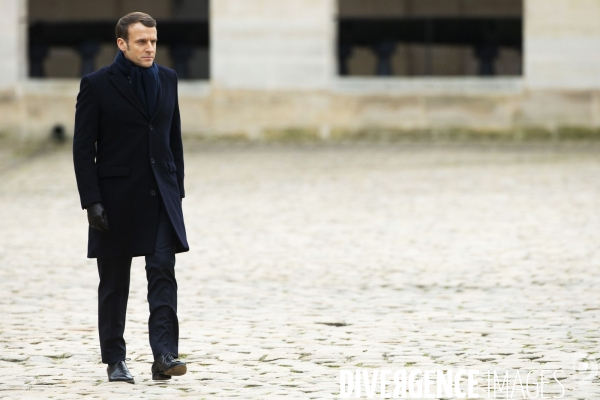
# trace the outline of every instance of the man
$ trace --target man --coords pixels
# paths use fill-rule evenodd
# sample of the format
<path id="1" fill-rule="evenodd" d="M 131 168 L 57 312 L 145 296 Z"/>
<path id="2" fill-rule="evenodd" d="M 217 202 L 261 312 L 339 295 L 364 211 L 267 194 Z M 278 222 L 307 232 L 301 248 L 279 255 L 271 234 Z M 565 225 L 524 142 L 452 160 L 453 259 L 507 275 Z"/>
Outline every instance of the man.
<path id="1" fill-rule="evenodd" d="M 149 340 L 155 360 L 151 368 L 153 380 L 164 380 L 186 373 L 186 365 L 178 358 L 177 285 L 174 272 L 175 253 L 189 251 L 183 218 L 181 202 L 184 195 L 184 165 L 177 91 L 177 77 L 174 71 L 154 63 L 157 38 L 156 21 L 146 13 L 134 12 L 121 18 L 116 26 L 118 52 L 114 63 L 82 78 L 77 99 L 73 151 L 75 173 L 82 207 L 87 210 L 89 224 L 88 257 L 97 259 L 100 281 L 98 289 L 98 320 L 102 362 L 106 364 L 109 381 L 135 382 L 125 363 L 126 353 L 124 332 L 132 256 L 145 256 L 149 307 Z"/>

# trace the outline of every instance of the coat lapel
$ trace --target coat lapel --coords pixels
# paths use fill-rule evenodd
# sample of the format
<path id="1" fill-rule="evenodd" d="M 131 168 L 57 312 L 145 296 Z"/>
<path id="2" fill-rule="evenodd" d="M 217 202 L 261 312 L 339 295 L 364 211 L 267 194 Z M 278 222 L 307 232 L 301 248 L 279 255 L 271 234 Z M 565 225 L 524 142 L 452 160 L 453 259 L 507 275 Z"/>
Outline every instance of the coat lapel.
<path id="1" fill-rule="evenodd" d="M 165 97 L 165 82 L 164 75 L 163 73 L 159 71 L 159 76 L 160 82 L 158 96 L 156 105 L 151 119 L 152 122 L 154 119 L 158 114 L 163 104 Z"/>
<path id="2" fill-rule="evenodd" d="M 112 64 L 109 71 L 113 74 L 110 80 L 113 85 L 147 118 L 145 119 L 150 119 L 146 113 L 141 103 L 133 91 L 127 79 L 123 73 Z"/>

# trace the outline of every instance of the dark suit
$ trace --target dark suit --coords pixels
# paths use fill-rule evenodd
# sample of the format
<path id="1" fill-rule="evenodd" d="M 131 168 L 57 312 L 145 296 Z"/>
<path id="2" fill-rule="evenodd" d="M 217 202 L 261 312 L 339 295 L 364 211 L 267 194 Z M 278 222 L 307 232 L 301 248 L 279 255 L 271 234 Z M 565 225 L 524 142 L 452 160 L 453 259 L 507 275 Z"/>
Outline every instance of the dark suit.
<path id="1" fill-rule="evenodd" d="M 99 328 L 103 362 L 110 363 L 125 359 L 125 344 L 123 334 L 129 284 L 129 267 L 133 256 L 146 256 L 150 310 L 150 340 L 154 354 L 167 351 L 177 355 L 176 283 L 174 273 L 175 253 L 189 251 L 180 200 L 184 197 L 184 165 L 177 91 L 177 76 L 171 69 L 159 66 L 160 87 L 154 113 L 149 117 L 131 87 L 127 76 L 112 64 L 82 78 L 76 108 L 73 154 L 76 177 L 82 208 L 99 201 L 104 205 L 110 229 L 107 233 L 89 227 L 88 258 L 97 258 L 100 277 L 99 293 Z"/>

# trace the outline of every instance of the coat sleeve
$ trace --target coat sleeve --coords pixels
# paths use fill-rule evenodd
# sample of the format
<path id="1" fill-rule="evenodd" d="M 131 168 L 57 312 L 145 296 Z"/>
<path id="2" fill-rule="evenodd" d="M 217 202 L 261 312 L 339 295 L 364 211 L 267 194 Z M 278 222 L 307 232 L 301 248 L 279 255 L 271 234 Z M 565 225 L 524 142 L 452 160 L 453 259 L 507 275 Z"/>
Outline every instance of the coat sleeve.
<path id="1" fill-rule="evenodd" d="M 175 104 L 170 132 L 170 148 L 173 155 L 175 164 L 177 169 L 176 174 L 181 199 L 185 197 L 184 180 L 184 167 L 183 150 L 180 113 L 178 102 L 177 80 L 177 76 L 175 73 L 175 84 L 176 88 L 175 93 L 176 93 Z"/>
<path id="2" fill-rule="evenodd" d="M 96 161 L 96 143 L 98 136 L 98 127 L 100 116 L 100 111 L 99 100 L 96 94 L 89 78 L 83 76 L 81 83 L 76 105 L 74 137 L 73 142 L 73 155 L 75 174 L 82 208 L 96 202 L 102 202 L 101 194 L 98 184 Z"/>

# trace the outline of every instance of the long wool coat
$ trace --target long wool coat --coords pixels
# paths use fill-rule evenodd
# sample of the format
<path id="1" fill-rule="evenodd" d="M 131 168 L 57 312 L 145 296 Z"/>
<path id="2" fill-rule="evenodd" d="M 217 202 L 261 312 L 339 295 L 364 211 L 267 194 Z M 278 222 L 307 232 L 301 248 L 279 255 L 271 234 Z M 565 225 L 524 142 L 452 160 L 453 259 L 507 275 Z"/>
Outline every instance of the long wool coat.
<path id="1" fill-rule="evenodd" d="M 131 87 L 126 76 L 113 64 L 82 78 L 76 108 L 73 154 L 76 179 L 82 208 L 94 202 L 103 202 L 111 232 L 105 233 L 90 227 L 88 239 L 88 257 L 140 256 L 153 253 L 157 229 L 159 208 L 164 205 L 179 242 L 176 252 L 189 251 L 180 200 L 185 197 L 183 152 L 177 90 L 177 76 L 173 70 L 159 66 L 160 89 L 153 116 L 148 116 Z"/>

